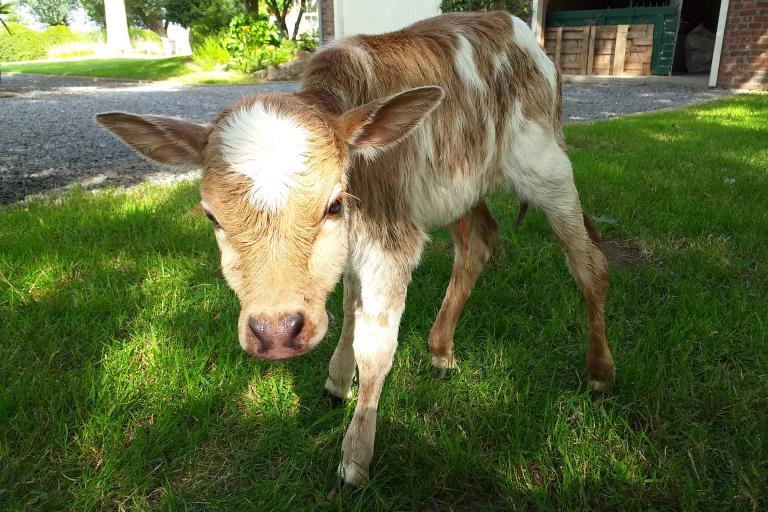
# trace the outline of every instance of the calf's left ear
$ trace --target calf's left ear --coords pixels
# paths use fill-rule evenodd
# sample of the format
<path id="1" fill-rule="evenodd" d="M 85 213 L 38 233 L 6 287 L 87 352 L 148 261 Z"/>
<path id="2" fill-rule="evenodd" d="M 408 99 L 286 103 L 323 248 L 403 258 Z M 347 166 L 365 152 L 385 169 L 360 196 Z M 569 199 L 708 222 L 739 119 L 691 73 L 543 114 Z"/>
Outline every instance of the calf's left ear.
<path id="1" fill-rule="evenodd" d="M 404 91 L 392 96 L 374 101 L 346 112 L 339 118 L 342 134 L 354 153 L 362 154 L 366 159 L 373 159 L 380 153 L 395 145 L 408 135 L 442 100 L 444 96 L 442 88 L 435 86 L 425 86 Z"/>
<path id="2" fill-rule="evenodd" d="M 95 119 L 97 123 L 121 139 L 139 153 L 160 164 L 186 168 L 201 168 L 201 153 L 206 144 L 210 127 L 191 122 L 155 116 L 141 116 L 125 113 L 115 112 L 98 114 Z"/>

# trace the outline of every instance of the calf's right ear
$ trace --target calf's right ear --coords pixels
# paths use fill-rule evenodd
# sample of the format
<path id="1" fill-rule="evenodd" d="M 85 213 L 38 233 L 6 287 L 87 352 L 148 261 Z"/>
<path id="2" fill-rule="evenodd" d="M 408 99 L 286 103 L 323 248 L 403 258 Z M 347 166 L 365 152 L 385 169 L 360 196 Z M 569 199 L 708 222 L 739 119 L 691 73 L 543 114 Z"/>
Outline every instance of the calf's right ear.
<path id="1" fill-rule="evenodd" d="M 186 168 L 201 168 L 201 153 L 206 144 L 210 127 L 191 122 L 155 116 L 141 116 L 125 113 L 115 112 L 98 114 L 95 118 L 97 123 L 110 132 L 118 137 L 135 150 L 149 159 L 161 164 Z"/>

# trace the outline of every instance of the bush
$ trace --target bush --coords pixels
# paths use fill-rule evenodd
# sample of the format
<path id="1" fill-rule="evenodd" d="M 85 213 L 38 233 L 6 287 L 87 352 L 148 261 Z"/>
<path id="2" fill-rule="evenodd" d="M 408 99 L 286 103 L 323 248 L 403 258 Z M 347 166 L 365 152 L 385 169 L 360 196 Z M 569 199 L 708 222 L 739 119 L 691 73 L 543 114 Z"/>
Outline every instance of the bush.
<path id="1" fill-rule="evenodd" d="M 85 40 L 85 36 L 71 31 L 67 26 L 50 26 L 40 33 L 48 49 L 56 46 L 80 42 Z"/>
<path id="2" fill-rule="evenodd" d="M 302 50 L 310 52 L 314 52 L 318 48 L 319 44 L 319 34 L 316 30 L 312 30 L 304 33 L 300 35 L 297 41 L 298 48 Z"/>
<path id="3" fill-rule="evenodd" d="M 248 73 L 268 66 L 275 58 L 279 59 L 282 54 L 280 50 L 280 33 L 278 28 L 265 16 L 244 15 L 240 14 L 234 17 L 230 23 L 229 30 L 224 40 L 228 52 L 231 58 L 230 65 L 242 71 Z"/>
<path id="4" fill-rule="evenodd" d="M 134 51 L 149 54 L 163 54 L 163 47 L 162 40 L 158 34 L 149 30 L 134 28 L 129 28 L 129 37 Z"/>
<path id="5" fill-rule="evenodd" d="M 54 26 L 46 28 L 43 32 L 38 32 L 20 24 L 9 23 L 13 35 L 8 34 L 4 31 L 0 33 L 0 61 L 14 61 L 43 59 L 48 57 L 49 51 L 56 46 L 69 45 L 86 41 L 87 37 L 81 34 L 72 32 L 67 26 Z"/>
<path id="6" fill-rule="evenodd" d="M 203 71 L 210 71 L 216 68 L 217 65 L 225 65 L 230 61 L 230 56 L 220 37 L 210 36 L 204 39 L 201 43 L 196 45 L 193 51 L 192 58 L 193 62 L 199 66 Z"/>
<path id="7" fill-rule="evenodd" d="M 0 32 L 0 62 L 7 62 L 27 60 L 41 59 L 46 57 L 48 48 L 45 38 L 41 36 L 41 33 L 28 28 L 26 26 L 16 23 L 8 23 L 12 36 L 5 31 Z"/>
<path id="8" fill-rule="evenodd" d="M 132 44 L 136 45 L 142 42 L 147 42 L 151 43 L 162 44 L 162 41 L 160 36 L 154 32 L 148 30 L 137 28 L 129 28 L 129 37 Z"/>
<path id="9" fill-rule="evenodd" d="M 442 12 L 451 12 L 474 11 L 503 9 L 519 17 L 527 20 L 530 16 L 530 7 L 527 2 L 520 0 L 441 0 L 441 8 Z"/>

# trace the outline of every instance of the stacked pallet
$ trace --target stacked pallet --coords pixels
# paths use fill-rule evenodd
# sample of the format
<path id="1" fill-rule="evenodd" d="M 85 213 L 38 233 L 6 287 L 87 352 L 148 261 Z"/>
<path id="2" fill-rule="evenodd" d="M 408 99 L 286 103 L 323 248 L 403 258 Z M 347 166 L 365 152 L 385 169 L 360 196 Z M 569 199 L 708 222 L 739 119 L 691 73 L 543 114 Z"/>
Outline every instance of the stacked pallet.
<path id="1" fill-rule="evenodd" d="M 628 25 L 568 27 L 546 28 L 544 35 L 544 49 L 563 74 L 628 75 L 650 75 L 653 45 L 653 24 L 648 24 Z"/>

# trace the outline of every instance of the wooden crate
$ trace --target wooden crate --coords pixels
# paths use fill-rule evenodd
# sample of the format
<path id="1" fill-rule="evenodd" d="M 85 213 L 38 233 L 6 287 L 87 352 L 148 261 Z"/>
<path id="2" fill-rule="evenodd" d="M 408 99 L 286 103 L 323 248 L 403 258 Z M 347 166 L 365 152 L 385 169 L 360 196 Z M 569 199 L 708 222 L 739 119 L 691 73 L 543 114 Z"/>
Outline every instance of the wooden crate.
<path id="1" fill-rule="evenodd" d="M 650 24 L 628 25 L 568 27 L 546 28 L 544 35 L 544 50 L 563 74 L 628 75 L 650 75 L 653 45 L 653 34 L 654 26 Z"/>

